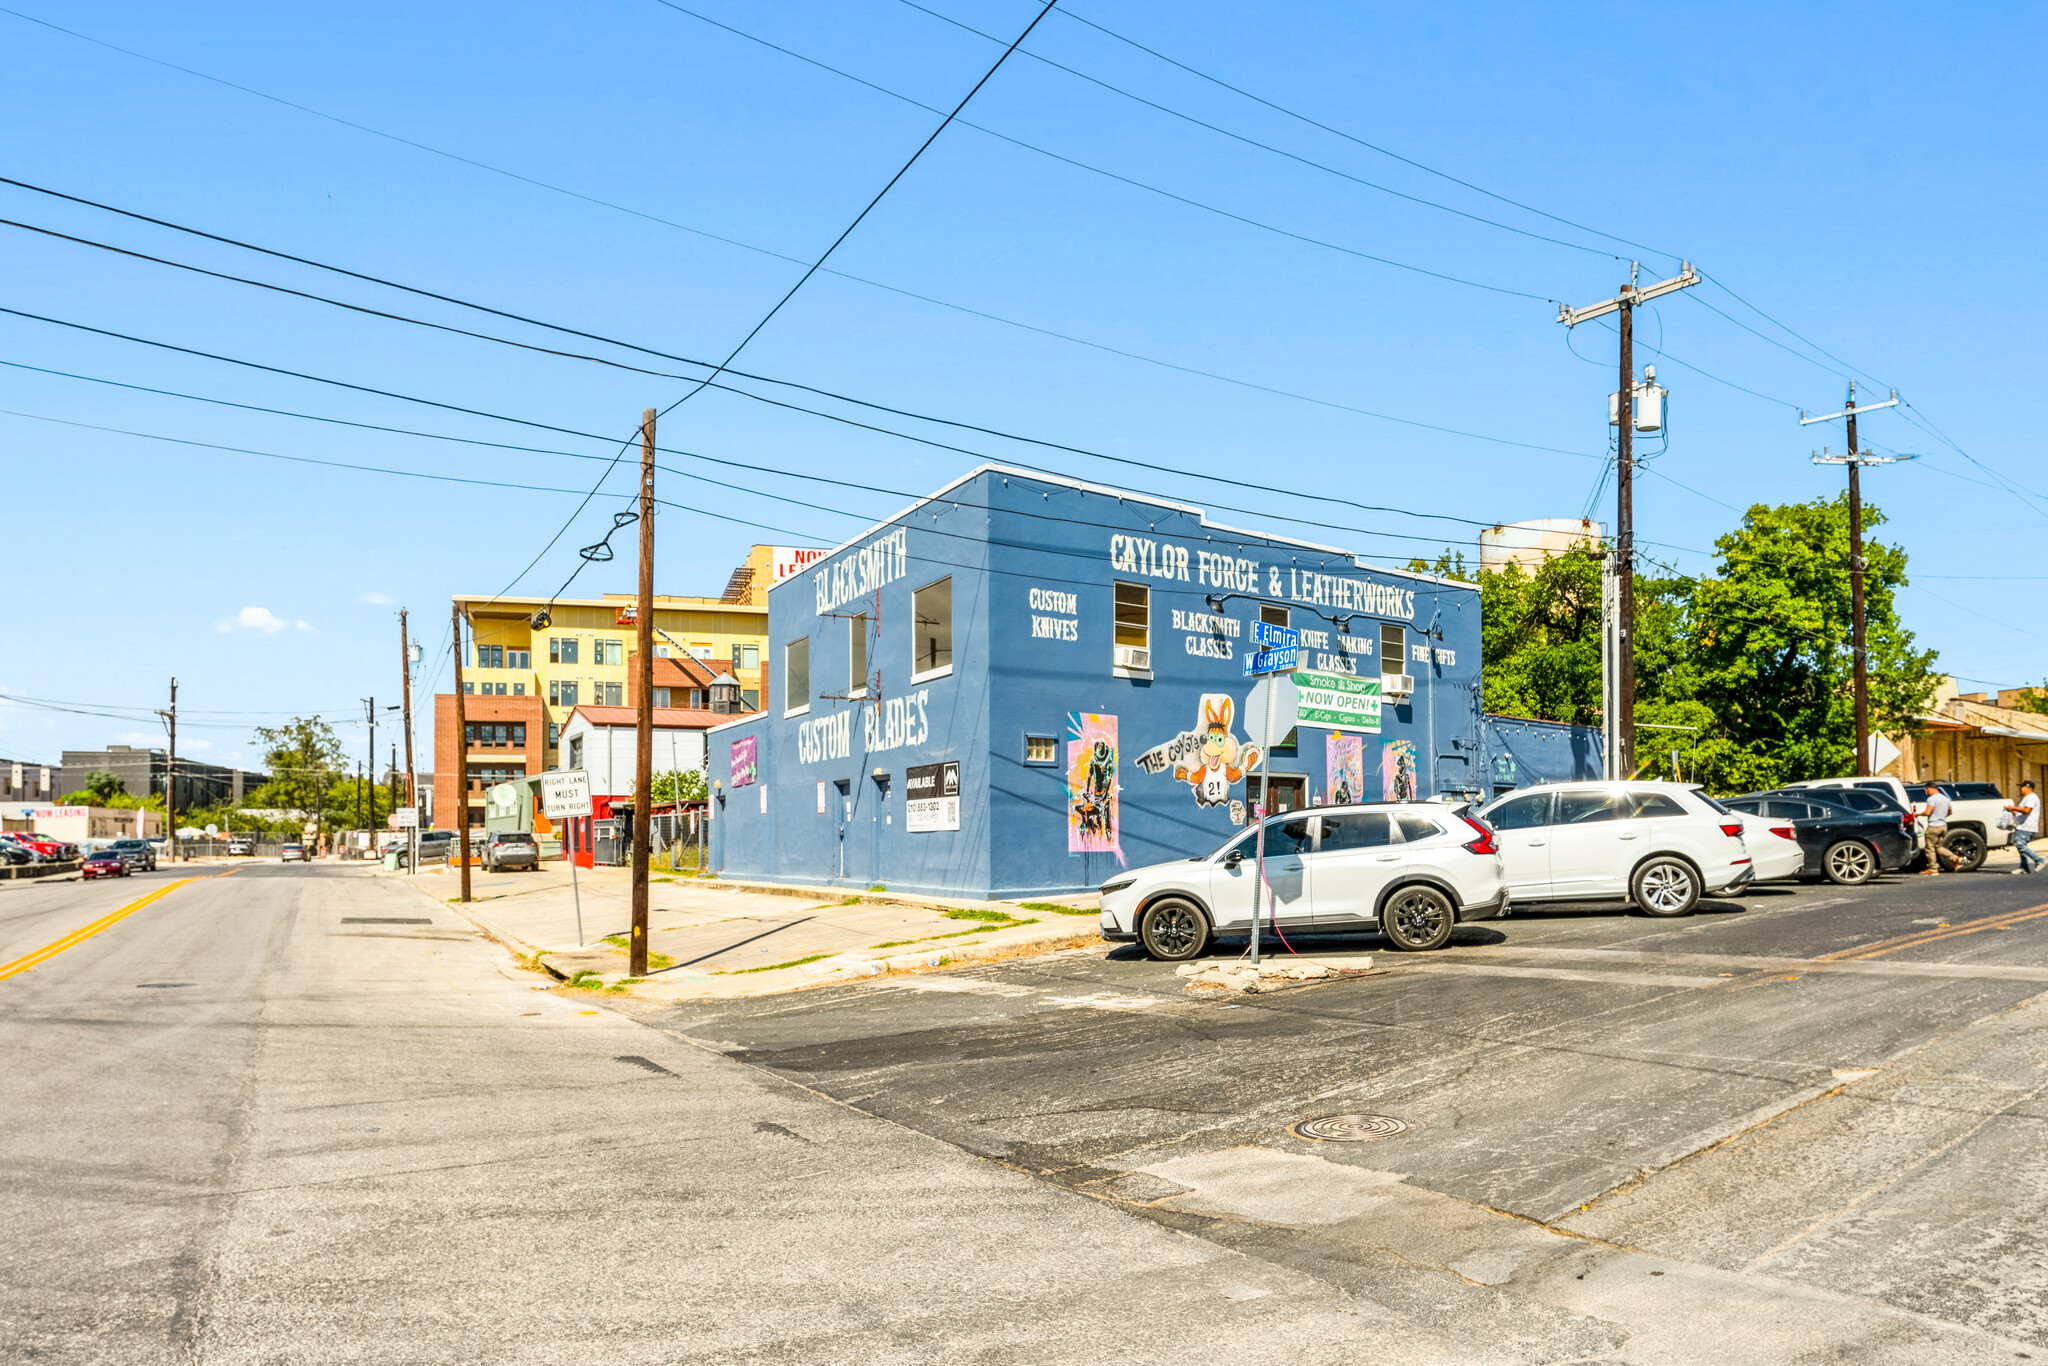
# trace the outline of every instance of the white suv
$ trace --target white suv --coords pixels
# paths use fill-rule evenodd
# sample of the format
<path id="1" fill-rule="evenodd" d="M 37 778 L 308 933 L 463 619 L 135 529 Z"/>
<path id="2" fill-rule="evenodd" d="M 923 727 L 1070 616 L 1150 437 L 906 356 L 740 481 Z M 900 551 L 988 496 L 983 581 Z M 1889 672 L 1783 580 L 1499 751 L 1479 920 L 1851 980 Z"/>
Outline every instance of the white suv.
<path id="1" fill-rule="evenodd" d="M 1438 804 L 1387 803 L 1322 808 L 1285 813 L 1266 820 L 1266 873 L 1273 901 L 1261 907 L 1260 920 L 1282 934 L 1382 932 L 1398 951 L 1442 948 L 1458 922 L 1503 917 L 1510 908 L 1494 834 L 1485 827 Z M 1131 870 L 1102 884 L 1101 931 L 1105 940 L 1139 943 L 1155 960 L 1178 961 L 1195 958 L 1218 936 L 1249 935 L 1252 924 L 1256 828 L 1244 830 L 1212 855 Z"/>
<path id="2" fill-rule="evenodd" d="M 1543 785 L 1503 795 L 1479 813 L 1496 831 L 1510 894 L 1517 902 L 1630 899 L 1650 916 L 1678 916 L 1690 913 L 1703 893 L 1732 892 L 1756 876 L 1745 842 L 1743 820 L 1692 788 L 1673 782 L 1593 781 Z"/>

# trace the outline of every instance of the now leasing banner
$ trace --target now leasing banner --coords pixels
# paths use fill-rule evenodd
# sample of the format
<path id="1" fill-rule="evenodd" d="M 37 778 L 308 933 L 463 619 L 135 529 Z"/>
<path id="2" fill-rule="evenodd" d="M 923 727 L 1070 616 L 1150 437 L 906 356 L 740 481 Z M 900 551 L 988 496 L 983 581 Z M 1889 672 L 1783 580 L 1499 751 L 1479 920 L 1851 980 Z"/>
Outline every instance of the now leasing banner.
<path id="1" fill-rule="evenodd" d="M 1379 678 L 1297 671 L 1292 676 L 1299 695 L 1296 725 L 1307 727 L 1359 731 L 1376 734 L 1381 732 L 1381 687 Z"/>

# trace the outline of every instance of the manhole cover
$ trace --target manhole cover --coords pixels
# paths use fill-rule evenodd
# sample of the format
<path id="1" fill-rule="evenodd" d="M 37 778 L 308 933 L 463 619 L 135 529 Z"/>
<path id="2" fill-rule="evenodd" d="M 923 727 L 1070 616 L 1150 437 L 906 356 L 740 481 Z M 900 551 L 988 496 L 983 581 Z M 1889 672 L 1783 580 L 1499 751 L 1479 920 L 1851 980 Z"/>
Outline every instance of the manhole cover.
<path id="1" fill-rule="evenodd" d="M 1338 1142 L 1354 1142 L 1392 1138 L 1405 1135 L 1417 1127 L 1407 1121 L 1387 1115 L 1352 1114 L 1326 1117 L 1302 1121 L 1290 1126 L 1288 1131 L 1298 1138 L 1317 1141 Z"/>

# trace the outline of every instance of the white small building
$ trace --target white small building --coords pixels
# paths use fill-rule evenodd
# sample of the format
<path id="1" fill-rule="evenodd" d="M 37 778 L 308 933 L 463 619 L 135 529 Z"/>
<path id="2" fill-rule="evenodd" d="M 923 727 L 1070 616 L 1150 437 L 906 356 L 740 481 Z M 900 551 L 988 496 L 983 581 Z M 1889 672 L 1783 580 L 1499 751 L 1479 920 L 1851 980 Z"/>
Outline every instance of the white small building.
<path id="1" fill-rule="evenodd" d="M 636 774 L 637 718 L 633 707 L 584 705 L 575 709 L 560 735 L 560 760 L 562 768 L 587 770 L 593 797 L 602 802 L 630 797 Z M 706 755 L 705 731 L 711 726 L 732 720 L 734 716 L 705 709 L 654 707 L 652 772 L 701 771 Z"/>

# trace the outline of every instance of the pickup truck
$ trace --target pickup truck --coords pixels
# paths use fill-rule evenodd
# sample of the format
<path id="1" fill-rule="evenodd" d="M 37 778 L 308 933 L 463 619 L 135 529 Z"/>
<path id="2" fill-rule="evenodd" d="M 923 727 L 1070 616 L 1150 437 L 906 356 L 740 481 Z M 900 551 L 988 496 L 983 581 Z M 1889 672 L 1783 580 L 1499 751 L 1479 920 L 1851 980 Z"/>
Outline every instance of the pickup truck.
<path id="1" fill-rule="evenodd" d="M 1937 781 L 1936 787 L 1952 800 L 1945 847 L 1957 858 L 1959 871 L 1973 871 L 1982 866 L 1989 850 L 2009 846 L 2012 833 L 1998 824 L 2008 802 L 1993 783 Z M 1893 796 L 1912 810 L 1925 803 L 1924 786 L 1907 784 L 1895 777 L 1863 777 L 1809 781 L 1788 785 L 1801 788 L 1850 787 L 1880 790 Z M 1912 827 L 1916 838 L 1920 830 L 1917 816 Z"/>

